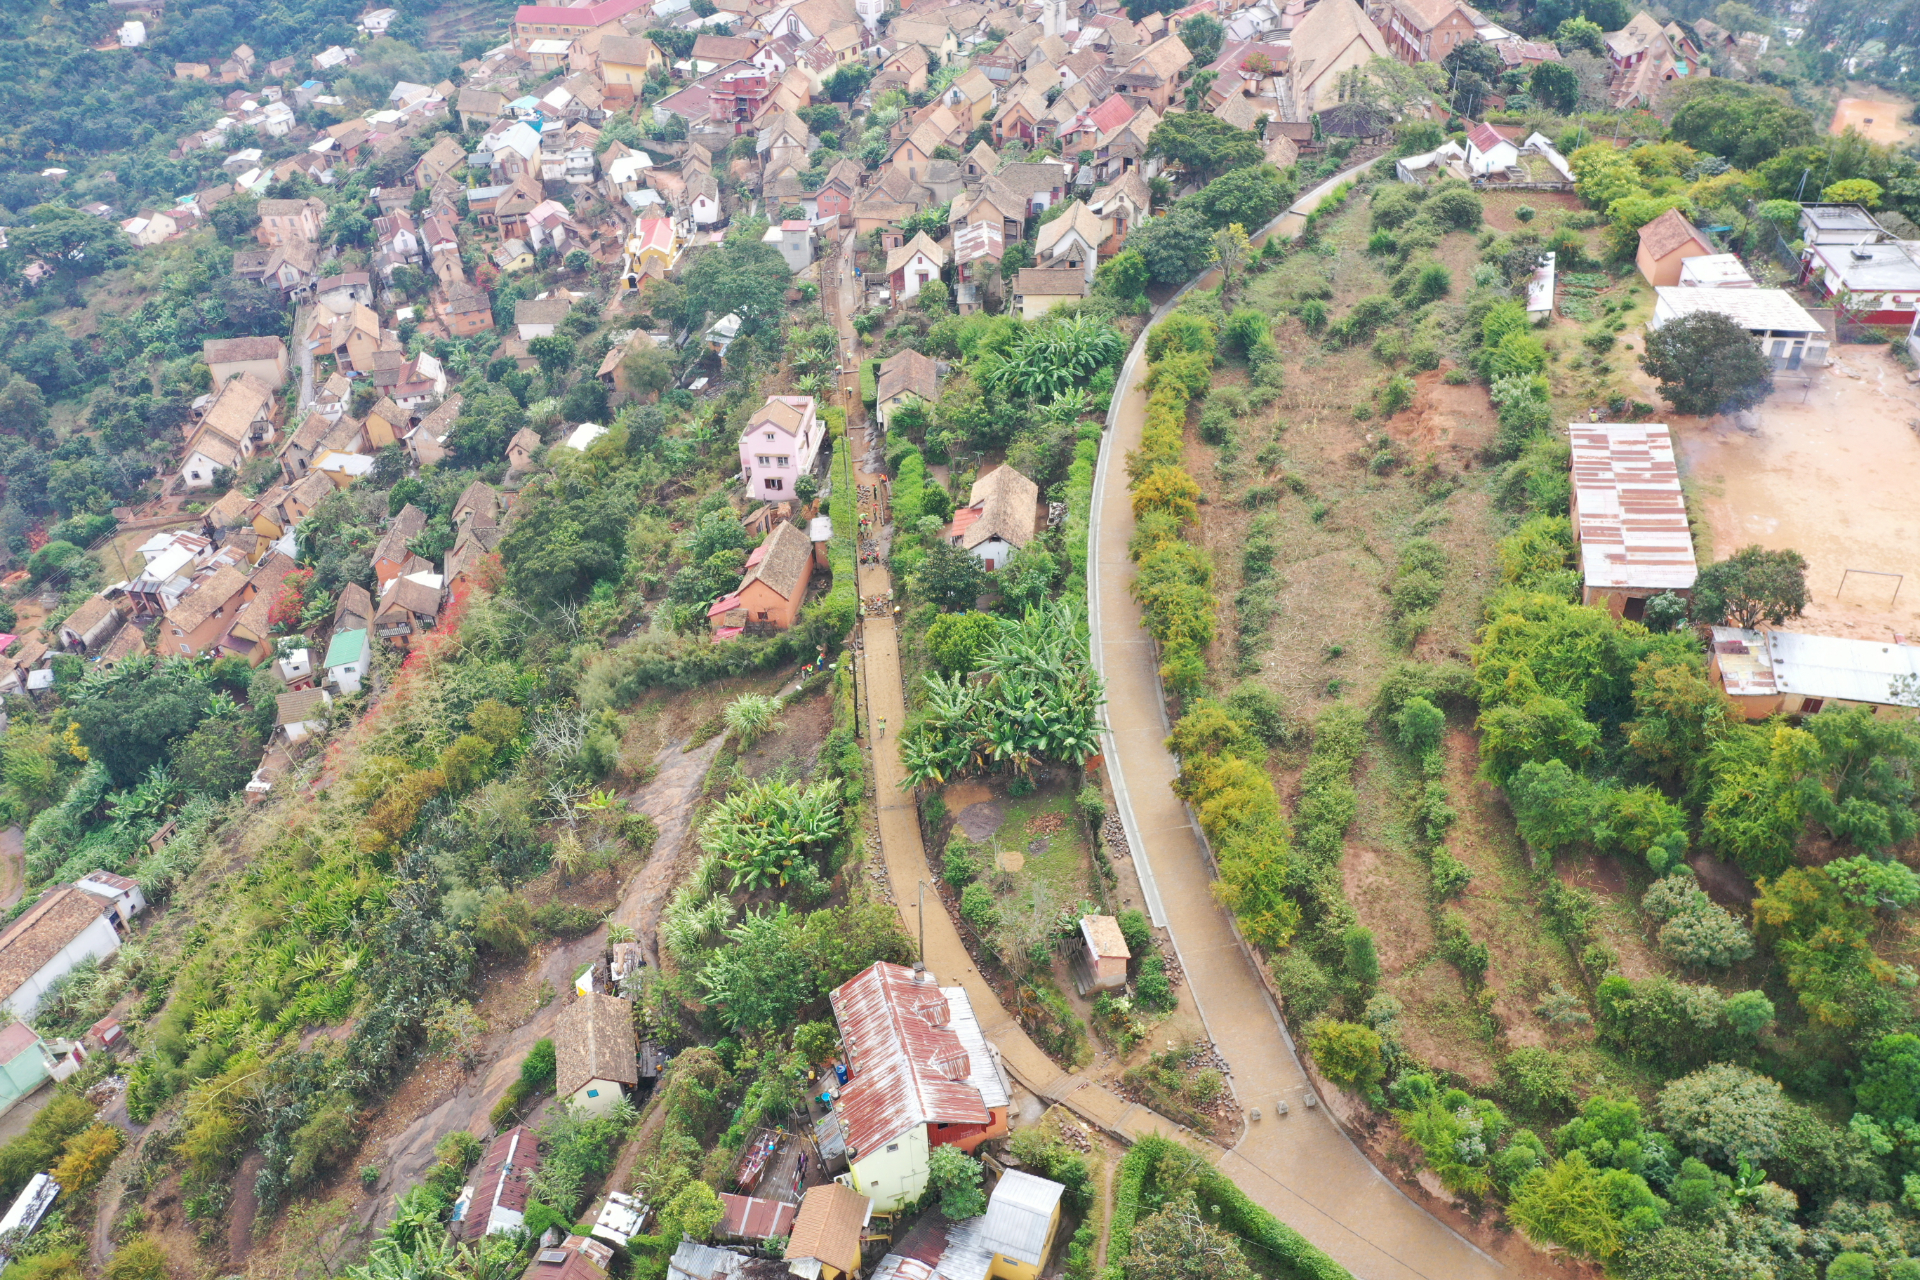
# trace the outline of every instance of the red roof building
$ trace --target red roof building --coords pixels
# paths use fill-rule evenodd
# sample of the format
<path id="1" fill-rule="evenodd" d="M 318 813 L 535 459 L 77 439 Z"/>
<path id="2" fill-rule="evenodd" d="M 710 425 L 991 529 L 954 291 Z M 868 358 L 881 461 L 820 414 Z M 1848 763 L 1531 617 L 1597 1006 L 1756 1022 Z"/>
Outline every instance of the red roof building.
<path id="1" fill-rule="evenodd" d="M 522 1227 L 533 1177 L 541 1165 L 535 1137 L 525 1126 L 516 1126 L 501 1134 L 484 1154 L 472 1192 L 456 1208 L 452 1227 L 457 1239 L 473 1242 L 487 1235 L 512 1232 Z"/>
<path id="2" fill-rule="evenodd" d="M 850 1078 L 835 1102 L 845 1139 L 854 1190 L 870 1197 L 880 1212 L 917 1198 L 926 1187 L 926 1155 L 934 1146 L 955 1145 L 969 1153 L 984 1141 L 1006 1134 L 1009 1093 L 962 987 L 940 988 L 931 974 L 884 962 L 875 965 L 833 991 L 829 997 L 846 1051 Z"/>

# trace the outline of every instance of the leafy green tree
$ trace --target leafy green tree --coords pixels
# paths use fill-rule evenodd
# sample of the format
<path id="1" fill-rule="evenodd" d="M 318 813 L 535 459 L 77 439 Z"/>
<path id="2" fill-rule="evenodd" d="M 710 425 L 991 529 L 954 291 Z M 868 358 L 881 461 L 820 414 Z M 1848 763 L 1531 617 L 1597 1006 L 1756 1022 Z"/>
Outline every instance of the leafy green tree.
<path id="1" fill-rule="evenodd" d="M 524 491 L 519 516 L 500 544 L 509 590 L 523 601 L 554 604 L 580 597 L 597 579 L 614 574 L 623 559 L 628 528 L 636 505 L 632 494 L 620 486 L 603 485 L 588 476 L 576 475 L 545 477 Z"/>
<path id="2" fill-rule="evenodd" d="M 1855 1094 L 1857 1105 L 1883 1123 L 1890 1124 L 1897 1120 L 1920 1120 L 1920 1036 L 1904 1032 L 1881 1037 L 1864 1053 Z"/>
<path id="3" fill-rule="evenodd" d="M 1183 282 L 1203 269 L 1209 261 L 1212 231 L 1198 203 L 1190 198 L 1176 203 L 1162 215 L 1144 222 L 1134 229 L 1129 238 L 1129 248 L 1140 253 L 1152 281 L 1169 284 Z M 1173 118 L 1187 119 L 1191 112 Z"/>
<path id="4" fill-rule="evenodd" d="M 1811 115 L 1795 104 L 1785 89 L 1718 78 L 1700 82 L 1672 116 L 1672 136 L 1700 151 L 1719 156 L 1738 169 L 1752 169 L 1785 150 L 1813 143 L 1821 130 Z"/>
<path id="5" fill-rule="evenodd" d="M 938 1195 L 941 1213 L 950 1221 L 960 1221 L 978 1216 L 986 1210 L 986 1197 L 982 1188 L 984 1169 L 980 1162 L 949 1144 L 934 1147 L 928 1158 L 928 1180 L 930 1189 Z"/>
<path id="6" fill-rule="evenodd" d="M 550 380 L 557 380 L 567 373 L 573 364 L 576 348 L 573 339 L 559 334 L 534 337 L 528 344 L 528 352 L 535 357 L 541 369 Z"/>
<path id="7" fill-rule="evenodd" d="M 1558 759 L 1526 762 L 1506 781 L 1505 788 L 1522 838 L 1532 847 L 1550 856 L 1591 836 L 1596 798 L 1593 784 Z"/>
<path id="8" fill-rule="evenodd" d="M 187 662 L 133 657 L 110 671 L 92 673 L 73 695 L 71 714 L 79 727 L 78 736 L 91 758 L 106 767 L 118 787 L 131 787 L 164 759 L 169 744 L 194 730 L 209 713 L 211 700 L 207 689 Z"/>
<path id="9" fill-rule="evenodd" d="M 1130 246 L 1097 267 L 1095 286 L 1098 292 L 1128 301 L 1135 301 L 1144 296 L 1150 276 L 1145 259 L 1137 248 Z"/>
<path id="10" fill-rule="evenodd" d="M 973 671 L 983 657 L 999 626 L 991 614 L 975 611 L 943 614 L 934 621 L 926 636 L 928 653 L 942 670 L 950 674 L 966 674 Z"/>
<path id="11" fill-rule="evenodd" d="M 1756 544 L 1741 549 L 1725 560 L 1713 562 L 1699 574 L 1694 593 L 1694 612 L 1697 619 L 1710 624 L 1754 628 L 1763 622 L 1776 626 L 1803 613 L 1808 599 L 1805 577 L 1807 561 L 1795 550 L 1769 550 Z"/>
<path id="12" fill-rule="evenodd" d="M 1597 57 L 1607 57 L 1603 30 L 1598 24 L 1582 16 L 1569 18 L 1561 22 L 1553 33 L 1554 42 L 1563 56 L 1582 51 Z"/>
<path id="13" fill-rule="evenodd" d="M 978 557 L 963 548 L 939 539 L 924 549 L 924 560 L 911 576 L 915 594 L 948 612 L 971 609 L 988 584 L 988 574 Z"/>
<path id="14" fill-rule="evenodd" d="M 1218 55 L 1225 36 L 1225 29 L 1218 19 L 1203 13 L 1179 23 L 1178 36 L 1192 54 L 1194 67 L 1204 67 L 1215 60 Z"/>
<path id="15" fill-rule="evenodd" d="M 1366 1093 L 1377 1086 L 1385 1071 L 1380 1035 L 1371 1028 L 1359 1024 L 1322 1019 L 1309 1029 L 1308 1046 L 1322 1072 L 1334 1083 Z"/>
<path id="16" fill-rule="evenodd" d="M 772 910 L 746 916 L 726 933 L 728 944 L 715 951 L 698 978 L 709 1002 L 718 1007 L 725 1023 L 736 1031 L 777 1030 L 790 1025 L 798 1013 L 816 997 L 815 975 L 799 942 L 801 923 L 783 904 Z"/>
<path id="17" fill-rule="evenodd" d="M 1256 232 L 1284 210 L 1297 193 L 1297 185 L 1272 165 L 1263 163 L 1245 165 L 1228 171 L 1212 181 L 1197 196 L 1209 223 L 1217 229 L 1237 223 Z"/>
<path id="18" fill-rule="evenodd" d="M 1203 186 L 1234 167 L 1259 164 L 1265 154 L 1259 139 L 1253 132 L 1239 129 L 1216 116 L 1200 112 L 1169 113 L 1155 127 L 1149 137 L 1148 155 L 1165 159 L 1180 166 L 1188 179 Z"/>
<path id="19" fill-rule="evenodd" d="M 1560 114 L 1571 114 L 1578 105 L 1580 90 L 1579 79 L 1572 69 L 1560 62 L 1541 62 L 1535 66 L 1529 79 L 1529 92 L 1536 102 Z"/>
<path id="20" fill-rule="evenodd" d="M 1256 1274 L 1234 1236 L 1203 1218 L 1190 1193 L 1181 1195 L 1136 1224 L 1129 1242 L 1129 1251 L 1118 1267 L 1125 1280 L 1254 1280 Z"/>
<path id="21" fill-rule="evenodd" d="M 95 275 L 114 266 L 130 253 L 132 247 L 113 220 L 99 218 L 72 207 L 48 203 L 33 206 L 26 211 L 26 222 L 8 228 L 8 253 L 13 262 L 22 265 L 37 259 L 69 278 Z"/>
<path id="22" fill-rule="evenodd" d="M 1729 1169 L 1744 1161 L 1760 1164 L 1775 1158 L 1783 1143 L 1787 1104 L 1779 1083 L 1741 1066 L 1723 1063 L 1711 1065 L 1668 1084 L 1659 1095 L 1658 1106 L 1664 1128 L 1684 1147 Z"/>
<path id="23" fill-rule="evenodd" d="M 1920 763 L 1920 739 L 1906 723 L 1878 718 L 1869 707 L 1856 706 L 1844 709 L 1830 709 L 1804 719 L 1801 727 L 1814 739 L 1818 753 L 1802 784 L 1806 813 L 1835 837 L 1876 855 L 1920 832 L 1920 815 L 1915 814 L 1916 790 L 1912 775 L 1916 763 Z"/>
<path id="24" fill-rule="evenodd" d="M 1749 408 L 1763 400 L 1773 389 L 1772 367 L 1746 329 L 1720 313 L 1700 312 L 1673 321 L 1647 334 L 1640 367 L 1659 382 L 1661 395 L 1679 412 L 1704 416 Z"/>
<path id="25" fill-rule="evenodd" d="M 732 312 L 757 329 L 775 320 L 785 308 L 784 296 L 792 277 L 779 251 L 755 238 L 729 236 L 723 245 L 695 253 L 682 271 L 686 323 L 696 325 L 709 316 L 717 318 Z"/>
<path id="26" fill-rule="evenodd" d="M 1561 1245 L 1580 1255 L 1605 1261 L 1616 1257 L 1632 1238 L 1660 1228 L 1666 1203 L 1654 1194 L 1642 1177 L 1621 1169 L 1597 1169 L 1577 1150 L 1546 1168 L 1537 1170 L 1522 1179 L 1508 1207 L 1508 1217 L 1533 1240 Z"/>

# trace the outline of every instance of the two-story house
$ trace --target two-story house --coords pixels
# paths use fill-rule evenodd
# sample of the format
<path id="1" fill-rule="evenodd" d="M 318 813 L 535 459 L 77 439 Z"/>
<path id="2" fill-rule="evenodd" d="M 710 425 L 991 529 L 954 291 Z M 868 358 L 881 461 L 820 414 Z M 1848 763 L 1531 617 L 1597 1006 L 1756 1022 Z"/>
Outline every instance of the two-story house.
<path id="1" fill-rule="evenodd" d="M 763 406 L 754 413 L 739 441 L 741 465 L 751 499 L 763 502 L 785 502 L 795 497 L 794 484 L 800 475 L 811 473 L 825 435 L 825 425 L 818 420 L 814 398 L 802 396 L 769 396 Z"/>
<path id="2" fill-rule="evenodd" d="M 320 237 L 327 211 L 323 201 L 310 198 L 261 200 L 257 207 L 259 221 L 255 236 L 262 245 L 273 247 L 292 243 L 309 244 L 316 242 Z"/>
<path id="3" fill-rule="evenodd" d="M 850 1077 L 834 1101 L 846 1144 L 851 1186 L 884 1213 L 918 1198 L 926 1189 L 930 1151 L 950 1144 L 970 1153 L 983 1142 L 1008 1132 L 1009 1092 L 978 1023 L 964 987 L 940 988 L 931 973 L 882 961 L 835 989 L 829 998 L 839 1028 Z"/>

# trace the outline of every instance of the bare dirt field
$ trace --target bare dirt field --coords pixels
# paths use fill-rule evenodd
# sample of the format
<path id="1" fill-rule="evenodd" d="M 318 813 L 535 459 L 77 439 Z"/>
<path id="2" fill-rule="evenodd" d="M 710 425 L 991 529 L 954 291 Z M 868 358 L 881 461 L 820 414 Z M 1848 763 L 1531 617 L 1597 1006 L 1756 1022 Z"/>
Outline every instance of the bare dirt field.
<path id="1" fill-rule="evenodd" d="M 1905 141 L 1915 130 L 1906 122 L 1913 105 L 1899 100 L 1852 98 L 1840 99 L 1829 127 L 1829 134 L 1838 136 L 1851 126 L 1872 142 L 1896 146 Z"/>
<path id="2" fill-rule="evenodd" d="M 1920 392 L 1882 346 L 1834 346 L 1834 361 L 1806 389 L 1784 386 L 1757 409 L 1758 428 L 1745 431 L 1730 418 L 1669 418 L 1681 449 L 1683 475 L 1715 560 L 1749 544 L 1800 551 L 1808 560 L 1809 606 L 1796 629 L 1867 639 L 1920 635 L 1920 517 L 1911 498 L 1920 488 L 1920 431 L 1908 424 L 1920 420 Z M 1647 400 L 1658 402 L 1649 382 L 1635 371 Z"/>

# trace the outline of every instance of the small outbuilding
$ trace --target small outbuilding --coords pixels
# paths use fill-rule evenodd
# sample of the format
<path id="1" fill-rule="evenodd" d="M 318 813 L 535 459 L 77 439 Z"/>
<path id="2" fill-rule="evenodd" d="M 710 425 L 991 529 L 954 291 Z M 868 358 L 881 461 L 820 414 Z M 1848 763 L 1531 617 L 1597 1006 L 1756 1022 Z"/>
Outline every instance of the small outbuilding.
<path id="1" fill-rule="evenodd" d="M 1090 992 L 1119 990 L 1126 984 L 1131 953 L 1115 917 L 1104 915 L 1084 915 L 1079 920 L 1079 940 L 1071 956 L 1071 967 L 1079 994 L 1085 998 Z"/>
<path id="2" fill-rule="evenodd" d="M 1829 708 L 1867 707 L 1876 714 L 1884 712 L 1910 717 L 1920 696 L 1920 646 L 1884 641 L 1813 635 L 1790 631 L 1714 627 L 1711 632 L 1708 672 L 1748 720 L 1762 720 L 1775 714 L 1812 715 Z"/>
<path id="3" fill-rule="evenodd" d="M 512 1233 L 523 1228 L 533 1178 L 541 1166 L 535 1135 L 524 1126 L 517 1125 L 498 1136 L 484 1153 L 475 1182 L 467 1187 L 454 1207 L 451 1228 L 458 1240 L 475 1243 L 487 1235 Z"/>
<path id="4" fill-rule="evenodd" d="M 1583 581 L 1582 603 L 1607 608 L 1613 615 L 1637 621 L 1644 617 L 1646 599 L 1669 592 L 1689 596 L 1697 576 L 1697 566 L 1670 434 L 1665 424 L 1574 424 L 1570 428 L 1572 448 L 1572 524 Z"/>
<path id="5" fill-rule="evenodd" d="M 998 1280 L 1036 1280 L 1051 1251 L 1061 1219 L 1062 1184 L 1015 1169 L 1004 1171 L 990 1196 L 980 1242 L 993 1254 L 987 1275 Z"/>
<path id="6" fill-rule="evenodd" d="M 1645 279 L 1656 287 L 1678 285 L 1682 263 L 1688 258 L 1715 254 L 1719 252 L 1690 221 L 1677 210 L 1669 209 L 1640 228 L 1636 265 Z"/>
<path id="7" fill-rule="evenodd" d="M 829 1182 L 809 1188 L 797 1213 L 784 1255 L 792 1272 L 822 1280 L 839 1280 L 857 1274 L 861 1259 L 862 1238 L 872 1208 L 872 1201 L 838 1182 Z"/>

